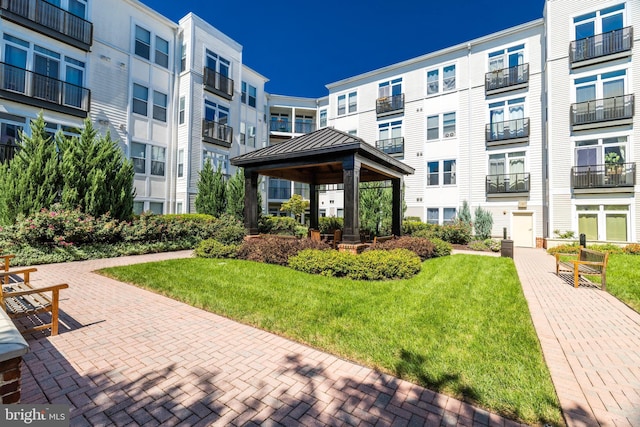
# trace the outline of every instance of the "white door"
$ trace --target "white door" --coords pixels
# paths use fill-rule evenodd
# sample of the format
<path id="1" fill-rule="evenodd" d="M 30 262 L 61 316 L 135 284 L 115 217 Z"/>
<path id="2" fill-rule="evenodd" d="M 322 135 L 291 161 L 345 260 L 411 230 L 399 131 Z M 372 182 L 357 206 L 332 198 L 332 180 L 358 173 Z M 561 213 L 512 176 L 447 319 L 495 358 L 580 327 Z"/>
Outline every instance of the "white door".
<path id="1" fill-rule="evenodd" d="M 514 212 L 512 218 L 512 239 L 514 242 L 514 246 L 521 247 L 534 247 L 533 218 L 533 213 L 529 212 Z"/>

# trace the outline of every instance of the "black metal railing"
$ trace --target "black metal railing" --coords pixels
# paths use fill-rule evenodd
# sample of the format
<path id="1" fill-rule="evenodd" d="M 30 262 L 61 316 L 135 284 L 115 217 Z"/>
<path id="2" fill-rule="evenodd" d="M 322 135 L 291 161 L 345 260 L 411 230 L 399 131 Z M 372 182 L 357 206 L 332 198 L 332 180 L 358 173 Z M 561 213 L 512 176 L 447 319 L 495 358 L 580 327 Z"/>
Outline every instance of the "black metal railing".
<path id="1" fill-rule="evenodd" d="M 635 172 L 636 170 L 635 163 L 615 163 L 613 164 L 606 164 L 582 166 L 575 166 L 571 168 L 572 186 L 575 189 L 604 188 L 627 187 L 635 187 Z"/>
<path id="2" fill-rule="evenodd" d="M 398 111 L 404 109 L 404 94 L 389 96 L 376 99 L 376 112 L 378 115 Z"/>
<path id="3" fill-rule="evenodd" d="M 44 27 L 83 44 L 88 48 L 92 43 L 93 27 L 92 23 L 84 19 L 54 5 L 44 0 L 0 0 L 0 9 L 9 12 L 8 16 L 3 14 L 9 19 L 24 18 L 20 21 L 26 26 L 30 22 L 40 27 Z M 38 31 L 41 28 L 31 28 Z"/>
<path id="4" fill-rule="evenodd" d="M 89 110 L 90 96 L 90 90 L 86 88 L 43 75 L 4 63 L 0 63 L 0 91 L 15 93 L 24 95 L 27 97 L 52 103 L 57 105 L 69 107 L 87 112 Z"/>
<path id="5" fill-rule="evenodd" d="M 16 145 L 10 144 L 6 144 L 2 143 L 1 145 L 0 143 L 0 164 L 7 162 L 13 159 L 18 148 Z"/>
<path id="6" fill-rule="evenodd" d="M 205 67 L 204 70 L 204 82 L 205 88 L 215 93 L 228 99 L 232 99 L 234 91 L 234 81 L 230 78 L 219 73 L 212 69 Z"/>
<path id="7" fill-rule="evenodd" d="M 392 155 L 404 155 L 404 137 L 397 137 L 395 138 L 380 140 L 376 141 L 376 148 L 377 148 L 387 154 Z"/>
<path id="8" fill-rule="evenodd" d="M 529 192 L 530 188 L 530 173 L 512 173 L 510 174 L 488 175 L 486 178 L 486 194 L 492 194 L 515 193 Z"/>
<path id="9" fill-rule="evenodd" d="M 527 83 L 529 79 L 529 64 L 527 63 L 499 70 L 492 71 L 485 74 L 485 91 L 487 92 L 508 87 Z"/>
<path id="10" fill-rule="evenodd" d="M 314 123 L 299 121 L 296 120 L 295 125 L 295 132 L 298 133 L 308 133 L 312 132 L 316 130 L 316 124 Z"/>
<path id="11" fill-rule="evenodd" d="M 617 53 L 631 50 L 633 45 L 633 27 L 627 27 L 619 29 L 578 40 L 572 41 L 570 45 L 570 61 L 573 63 L 601 57 Z"/>
<path id="12" fill-rule="evenodd" d="M 485 134 L 486 134 L 486 142 L 499 141 L 520 138 L 524 138 L 529 136 L 529 118 L 522 118 L 520 119 L 514 119 L 502 122 L 492 123 L 486 124 Z"/>
<path id="13" fill-rule="evenodd" d="M 634 114 L 634 94 L 625 95 L 576 103 L 571 105 L 571 125 L 578 125 L 594 123 L 633 118 Z"/>
<path id="14" fill-rule="evenodd" d="M 277 120 L 271 120 L 270 123 L 270 131 L 281 132 L 286 132 L 290 133 L 291 131 L 291 122 L 288 120 L 283 120 L 279 119 Z"/>
<path id="15" fill-rule="evenodd" d="M 215 143 L 220 142 L 224 143 L 227 146 L 231 146 L 233 139 L 233 128 L 226 125 L 217 122 L 204 119 L 202 126 L 202 135 L 204 140 L 206 141 Z"/>

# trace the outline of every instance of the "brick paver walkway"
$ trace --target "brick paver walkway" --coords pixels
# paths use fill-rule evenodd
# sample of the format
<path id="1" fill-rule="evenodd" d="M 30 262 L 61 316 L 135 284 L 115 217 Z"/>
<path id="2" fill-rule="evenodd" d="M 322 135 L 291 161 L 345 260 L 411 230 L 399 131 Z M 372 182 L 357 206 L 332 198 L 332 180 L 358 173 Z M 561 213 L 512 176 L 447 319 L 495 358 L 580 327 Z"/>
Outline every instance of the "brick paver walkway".
<path id="1" fill-rule="evenodd" d="M 555 276 L 555 260 L 542 249 L 515 248 L 514 259 L 533 320 L 568 426 L 640 426 L 640 315 L 609 294 L 594 286 L 573 287 L 571 274 L 563 279 Z"/>
<path id="2" fill-rule="evenodd" d="M 40 266 L 33 277 L 46 283 L 67 282 L 71 287 L 63 292 L 61 304 L 63 324 L 59 336 L 28 340 L 32 350 L 24 357 L 22 403 L 66 403 L 71 405 L 72 425 L 160 425 L 165 426 L 252 425 L 481 425 L 510 426 L 516 424 L 498 416 L 448 397 L 277 336 L 186 305 L 147 291 L 97 275 L 90 271 L 103 267 L 189 256 L 188 252 L 181 252 Z"/>

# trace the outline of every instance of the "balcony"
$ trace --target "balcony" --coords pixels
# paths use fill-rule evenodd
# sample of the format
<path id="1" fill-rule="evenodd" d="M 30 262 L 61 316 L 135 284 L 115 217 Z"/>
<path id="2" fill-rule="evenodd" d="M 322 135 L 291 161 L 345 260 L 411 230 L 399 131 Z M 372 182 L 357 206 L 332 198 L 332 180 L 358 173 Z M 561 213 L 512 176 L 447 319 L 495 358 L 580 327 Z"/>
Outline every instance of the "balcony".
<path id="1" fill-rule="evenodd" d="M 486 146 L 492 146 L 516 143 L 524 142 L 528 141 L 529 135 L 529 118 L 522 118 L 502 122 L 486 124 L 485 132 L 486 142 Z"/>
<path id="2" fill-rule="evenodd" d="M 528 193 L 530 190 L 530 173 L 513 173 L 511 174 L 488 175 L 486 178 L 486 192 L 488 196 L 491 195 L 495 196 L 514 195 L 520 193 Z"/>
<path id="3" fill-rule="evenodd" d="M 86 119 L 90 104 L 90 90 L 86 88 L 69 83 L 4 63 L 0 63 L 0 98 L 18 102 L 33 106 L 79 117 Z"/>
<path id="4" fill-rule="evenodd" d="M 229 100 L 233 99 L 234 87 L 234 81 L 228 77 L 221 74 L 212 69 L 205 67 L 204 70 L 204 88 L 210 92 Z"/>
<path id="5" fill-rule="evenodd" d="M 376 148 L 377 148 L 387 154 L 396 157 L 404 157 L 404 137 L 397 137 L 395 138 L 380 140 L 376 141 Z"/>
<path id="6" fill-rule="evenodd" d="M 202 126 L 202 135 L 203 141 L 221 146 L 227 148 L 231 147 L 233 139 L 233 129 L 227 125 L 204 119 Z"/>
<path id="7" fill-rule="evenodd" d="M 283 120 L 280 119 L 276 120 L 271 120 L 270 123 L 270 131 L 273 132 L 280 132 L 291 133 L 291 122 L 288 120 Z"/>
<path id="8" fill-rule="evenodd" d="M 287 200 L 291 198 L 291 191 L 290 184 L 286 187 L 282 187 L 275 185 L 276 186 L 269 185 L 268 190 L 268 198 L 270 199 L 283 200 Z"/>
<path id="9" fill-rule="evenodd" d="M 583 190 L 577 192 L 583 192 L 587 190 L 602 189 L 608 192 L 615 191 L 623 191 L 633 192 L 635 184 L 635 163 L 618 163 L 613 164 L 608 164 L 581 166 L 575 166 L 571 168 L 572 186 L 574 190 Z"/>
<path id="10" fill-rule="evenodd" d="M 529 73 L 529 64 L 522 64 L 513 67 L 492 71 L 485 74 L 485 95 L 491 95 L 501 93 L 508 91 L 516 90 L 528 87 Z"/>
<path id="11" fill-rule="evenodd" d="M 404 94 L 389 96 L 376 99 L 376 113 L 378 117 L 390 115 L 399 114 L 404 112 Z"/>
<path id="12" fill-rule="evenodd" d="M 571 105 L 571 123 L 573 130 L 583 130 L 603 127 L 632 124 L 634 113 L 634 94 L 625 95 L 577 103 Z"/>
<path id="13" fill-rule="evenodd" d="M 596 63 L 616 59 L 630 55 L 633 44 L 633 27 L 626 27 L 624 28 L 578 40 L 572 41 L 570 45 L 570 60 L 572 68 L 590 65 Z"/>
<path id="14" fill-rule="evenodd" d="M 317 124 L 308 122 L 300 121 L 296 120 L 295 125 L 295 133 L 308 133 L 312 132 L 316 130 L 316 125 Z"/>
<path id="15" fill-rule="evenodd" d="M 0 164 L 5 163 L 9 161 L 14 157 L 18 147 L 16 145 L 4 143 L 0 144 Z"/>
<path id="16" fill-rule="evenodd" d="M 92 43 L 93 27 L 92 23 L 65 10 L 43 0 L 0 0 L 0 14 L 3 18 L 50 37 L 89 52 Z"/>

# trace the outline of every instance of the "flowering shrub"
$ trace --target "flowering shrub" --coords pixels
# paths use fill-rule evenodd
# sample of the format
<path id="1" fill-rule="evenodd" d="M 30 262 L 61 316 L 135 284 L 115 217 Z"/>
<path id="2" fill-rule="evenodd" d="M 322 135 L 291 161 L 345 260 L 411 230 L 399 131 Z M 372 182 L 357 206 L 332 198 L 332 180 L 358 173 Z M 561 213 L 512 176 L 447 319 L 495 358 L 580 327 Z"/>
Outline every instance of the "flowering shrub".
<path id="1" fill-rule="evenodd" d="M 624 253 L 629 254 L 640 255 L 640 244 L 636 243 L 631 243 L 633 244 L 626 245 L 623 249 Z"/>

